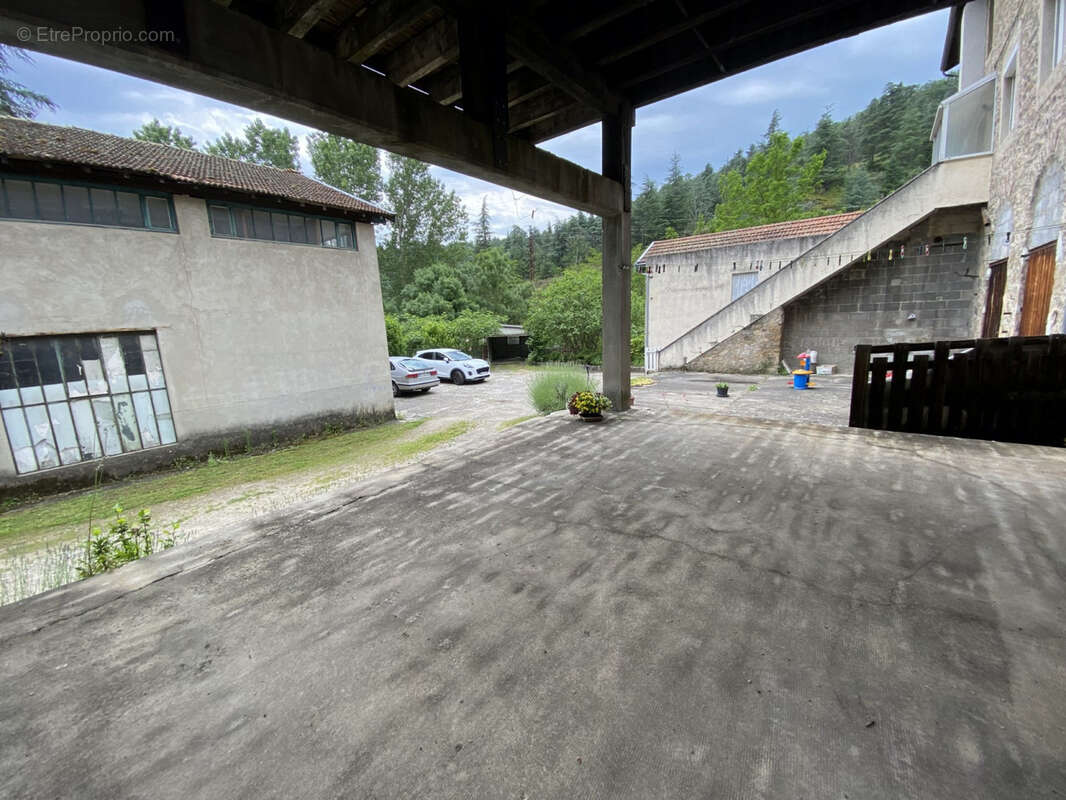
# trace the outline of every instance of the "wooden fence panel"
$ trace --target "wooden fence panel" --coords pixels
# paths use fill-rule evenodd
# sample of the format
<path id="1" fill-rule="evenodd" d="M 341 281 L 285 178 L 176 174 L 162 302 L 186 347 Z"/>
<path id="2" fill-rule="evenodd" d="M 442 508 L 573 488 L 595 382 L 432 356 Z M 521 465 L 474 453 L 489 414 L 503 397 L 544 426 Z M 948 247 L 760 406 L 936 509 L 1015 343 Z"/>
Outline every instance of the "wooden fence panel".
<path id="1" fill-rule="evenodd" d="M 1041 336 L 894 344 L 881 346 L 861 345 L 857 347 L 849 422 L 850 426 L 1056 445 L 1064 446 L 1066 434 L 1066 335 Z"/>

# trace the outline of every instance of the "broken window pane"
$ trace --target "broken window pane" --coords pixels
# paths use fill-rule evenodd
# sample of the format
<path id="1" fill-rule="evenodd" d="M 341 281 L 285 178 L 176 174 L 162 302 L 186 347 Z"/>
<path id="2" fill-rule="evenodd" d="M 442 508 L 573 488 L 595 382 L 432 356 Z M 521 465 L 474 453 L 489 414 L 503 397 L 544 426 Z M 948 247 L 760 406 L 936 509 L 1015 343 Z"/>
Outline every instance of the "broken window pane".
<path id="1" fill-rule="evenodd" d="M 122 448 L 110 397 L 92 398 L 92 406 L 97 422 L 99 439 L 106 455 L 114 455 L 122 452 Z"/>
<path id="2" fill-rule="evenodd" d="M 119 337 L 119 341 L 122 352 L 124 364 L 131 391 L 143 390 L 149 388 L 145 371 L 145 363 L 140 346 L 140 336 L 133 334 L 124 334 Z"/>
<path id="3" fill-rule="evenodd" d="M 66 383 L 68 396 L 73 397 L 85 396 L 88 392 L 81 363 L 80 348 L 77 337 L 65 336 L 58 339 L 61 367 Z"/>
<path id="4" fill-rule="evenodd" d="M 275 212 L 271 213 L 274 236 L 275 241 L 282 241 L 286 242 L 290 241 L 288 218 L 286 214 Z"/>
<path id="5" fill-rule="evenodd" d="M 80 223 L 92 223 L 92 218 L 89 197 L 89 191 L 86 187 L 80 186 L 65 185 L 63 189 L 66 217 L 68 221 Z"/>
<path id="6" fill-rule="evenodd" d="M 41 403 L 44 399 L 31 344 L 26 341 L 16 341 L 10 349 L 17 381 L 20 388 L 21 401 L 23 405 Z"/>
<path id="7" fill-rule="evenodd" d="M 54 221 L 65 221 L 65 216 L 60 184 L 37 182 L 35 186 L 37 204 L 40 219 Z"/>
<path id="8" fill-rule="evenodd" d="M 71 411 L 76 430 L 82 460 L 99 458 L 102 453 L 89 400 L 78 400 L 70 403 Z"/>
<path id="9" fill-rule="evenodd" d="M 140 196 L 133 193 L 118 191 L 116 193 L 119 225 L 143 228 L 145 224 L 143 211 Z"/>
<path id="10" fill-rule="evenodd" d="M 52 435 L 52 431 L 45 405 L 36 405 L 24 408 L 32 446 L 40 469 L 55 467 L 60 465 L 58 454 Z"/>
<path id="11" fill-rule="evenodd" d="M 141 443 L 134 409 L 131 396 L 127 394 L 118 394 L 113 397 L 116 421 L 123 448 L 126 451 L 141 449 Z"/>
<path id="12" fill-rule="evenodd" d="M 60 459 L 63 464 L 77 463 L 81 460 L 80 451 L 75 430 L 68 406 L 65 402 L 49 404 L 47 407 L 58 449 Z"/>
<path id="13" fill-rule="evenodd" d="M 152 228 L 172 230 L 173 226 L 170 213 L 170 204 L 166 198 L 153 196 L 145 196 L 145 205 L 147 212 L 148 226 Z"/>
<path id="14" fill-rule="evenodd" d="M 139 430 L 144 447 L 155 446 L 159 444 L 159 438 L 149 392 L 138 392 L 133 394 L 133 401 Z"/>
<path id="15" fill-rule="evenodd" d="M 147 377 L 148 387 L 153 389 L 164 387 L 164 378 L 159 353 L 154 350 L 143 352 Z"/>
<path id="16" fill-rule="evenodd" d="M 38 467 L 31 444 L 30 434 L 29 434 L 22 408 L 6 409 L 2 412 L 8 438 L 14 457 L 17 472 L 22 473 L 36 471 Z"/>
<path id="17" fill-rule="evenodd" d="M 165 390 L 153 390 L 151 393 L 153 401 L 160 437 L 161 444 L 168 444 L 176 441 L 175 431 L 172 419 L 169 401 Z"/>
<path id="18" fill-rule="evenodd" d="M 14 369 L 9 356 L 7 352 L 0 352 L 0 407 L 6 408 L 19 405 L 20 401 L 15 376 Z"/>
<path id="19" fill-rule="evenodd" d="M 115 192 L 109 189 L 91 188 L 90 193 L 92 205 L 93 220 L 96 224 L 115 225 L 118 221 L 118 215 L 116 207 Z"/>
<path id="20" fill-rule="evenodd" d="M 27 219 L 33 219 L 37 217 L 32 184 L 28 181 L 4 179 L 4 186 L 8 207 L 8 212 L 11 217 Z"/>
<path id="21" fill-rule="evenodd" d="M 46 401 L 60 401 L 66 399 L 58 357 L 53 340 L 45 339 L 37 339 L 34 343 L 34 349 Z"/>
<path id="22" fill-rule="evenodd" d="M 107 378 L 111 393 L 118 393 L 128 391 L 124 362 L 122 356 L 117 337 L 111 336 L 100 337 L 100 344 L 102 356 Z"/>

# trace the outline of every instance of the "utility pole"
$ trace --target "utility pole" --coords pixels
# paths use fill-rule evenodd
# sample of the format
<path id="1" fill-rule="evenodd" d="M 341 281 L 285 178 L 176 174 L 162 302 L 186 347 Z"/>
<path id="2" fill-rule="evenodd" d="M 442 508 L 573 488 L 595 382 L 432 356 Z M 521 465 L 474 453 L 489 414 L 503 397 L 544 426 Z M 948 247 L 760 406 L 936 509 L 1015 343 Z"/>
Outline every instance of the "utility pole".
<path id="1" fill-rule="evenodd" d="M 531 284 L 535 281 L 535 257 L 534 234 L 533 219 L 535 215 L 535 208 L 531 212 L 531 223 L 529 229 L 529 239 L 528 243 L 529 255 L 529 277 Z"/>

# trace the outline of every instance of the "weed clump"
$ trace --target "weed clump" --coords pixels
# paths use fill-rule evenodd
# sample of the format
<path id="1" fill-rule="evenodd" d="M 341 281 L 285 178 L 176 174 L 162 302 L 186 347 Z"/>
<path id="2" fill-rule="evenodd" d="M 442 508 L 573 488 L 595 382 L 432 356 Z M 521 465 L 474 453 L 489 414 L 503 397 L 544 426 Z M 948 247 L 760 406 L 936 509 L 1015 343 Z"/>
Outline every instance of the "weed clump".
<path id="1" fill-rule="evenodd" d="M 135 524 L 131 524 L 122 507 L 116 504 L 113 508 L 115 519 L 111 521 L 105 533 L 101 527 L 93 527 L 87 539 L 83 557 L 76 567 L 78 578 L 85 578 L 107 571 L 149 555 L 158 550 L 170 549 L 175 545 L 178 523 L 173 523 L 158 532 L 152 529 L 150 512 L 146 509 L 139 510 Z"/>

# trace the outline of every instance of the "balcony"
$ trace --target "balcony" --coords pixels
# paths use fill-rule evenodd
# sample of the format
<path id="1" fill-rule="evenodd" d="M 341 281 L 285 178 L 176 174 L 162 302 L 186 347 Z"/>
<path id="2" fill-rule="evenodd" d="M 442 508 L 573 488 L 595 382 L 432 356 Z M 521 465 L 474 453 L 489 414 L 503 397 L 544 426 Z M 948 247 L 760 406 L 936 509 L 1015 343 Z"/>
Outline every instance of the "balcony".
<path id="1" fill-rule="evenodd" d="M 933 144 L 932 164 L 957 158 L 992 153 L 993 119 L 995 97 L 996 75 L 991 74 L 943 101 L 936 112 L 931 137 Z"/>

